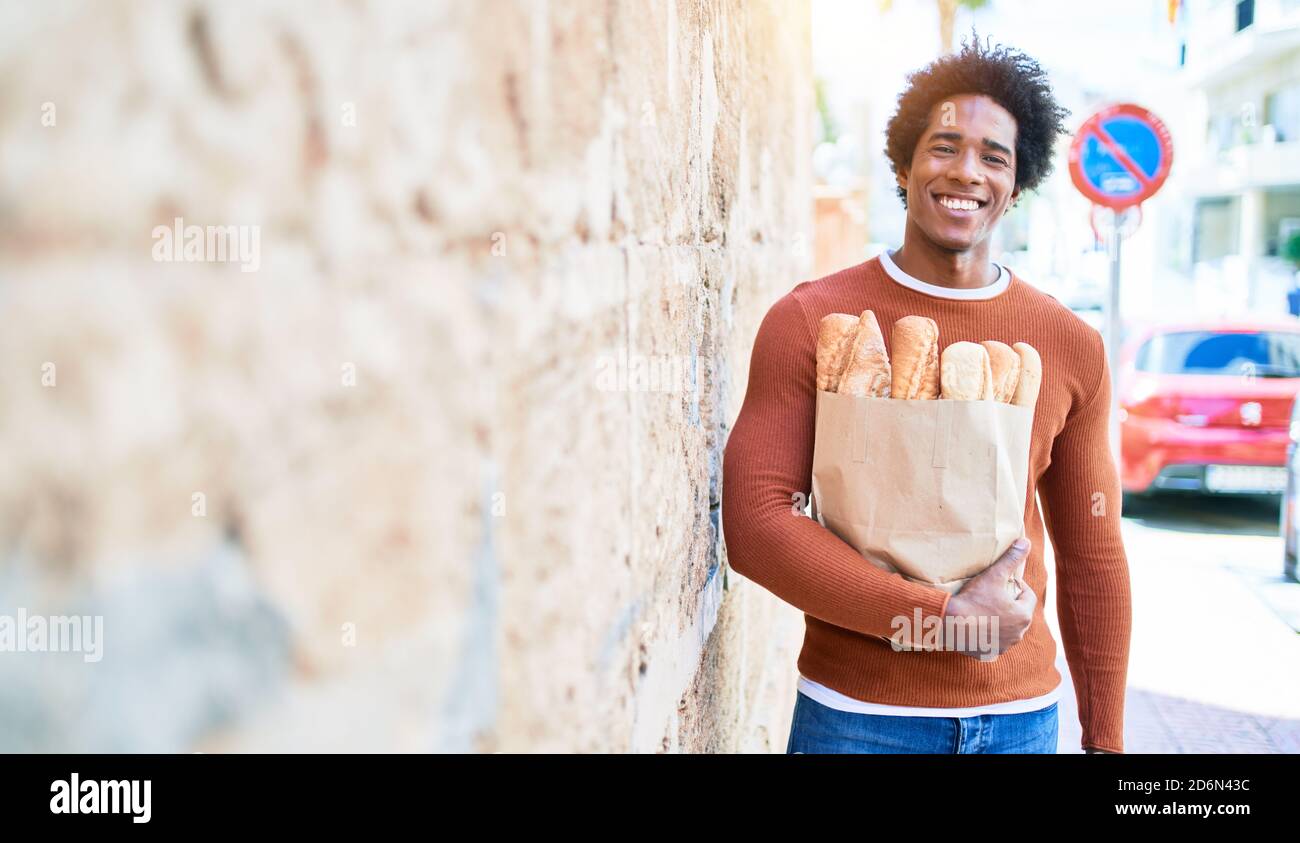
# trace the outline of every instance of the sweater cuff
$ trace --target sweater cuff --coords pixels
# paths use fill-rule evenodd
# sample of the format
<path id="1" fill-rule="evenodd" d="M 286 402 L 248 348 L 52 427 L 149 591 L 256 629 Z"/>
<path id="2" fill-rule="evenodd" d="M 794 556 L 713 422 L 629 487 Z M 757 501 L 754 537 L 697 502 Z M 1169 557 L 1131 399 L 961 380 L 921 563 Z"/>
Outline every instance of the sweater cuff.
<path id="1" fill-rule="evenodd" d="M 1119 747 L 1108 745 L 1086 744 L 1082 746 L 1082 747 L 1086 755 L 1091 749 L 1095 755 L 1098 750 L 1103 750 L 1108 753 L 1117 754 L 1123 754 L 1123 750 Z"/>
<path id="2" fill-rule="evenodd" d="M 911 588 L 906 599 L 905 608 L 901 608 L 890 620 L 890 631 L 887 640 L 893 640 L 901 635 L 901 641 L 914 643 L 919 639 L 923 639 L 931 629 L 938 628 L 942 636 L 943 619 L 952 594 L 935 587 L 905 580 Z M 915 628 L 919 620 L 919 630 Z"/>

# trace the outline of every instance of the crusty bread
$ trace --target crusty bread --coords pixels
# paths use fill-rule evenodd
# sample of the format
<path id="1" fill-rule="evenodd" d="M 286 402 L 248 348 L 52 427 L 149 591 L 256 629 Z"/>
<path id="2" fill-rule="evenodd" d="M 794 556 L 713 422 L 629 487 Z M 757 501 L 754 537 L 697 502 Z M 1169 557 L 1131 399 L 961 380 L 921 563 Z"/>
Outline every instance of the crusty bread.
<path id="1" fill-rule="evenodd" d="M 1023 342 L 1017 342 L 1012 347 L 1021 359 L 1021 373 L 1011 403 L 1034 409 L 1039 392 L 1042 376 L 1042 365 L 1040 355 L 1031 345 Z"/>
<path id="2" fill-rule="evenodd" d="M 817 377 L 817 388 L 824 391 L 835 392 L 852 348 L 852 341 L 857 330 L 859 319 L 849 314 L 833 313 L 822 318 L 820 322 L 816 355 Z"/>
<path id="3" fill-rule="evenodd" d="M 872 310 L 865 310 L 861 314 L 848 361 L 837 388 L 837 393 L 865 397 L 890 397 L 891 371 L 885 344 L 876 318 Z"/>
<path id="4" fill-rule="evenodd" d="M 948 345 L 943 351 L 941 357 L 941 398 L 958 400 L 986 400 L 991 398 L 993 393 L 992 373 L 987 350 L 982 345 L 971 342 L 960 341 Z"/>
<path id="5" fill-rule="evenodd" d="M 989 355 L 993 385 L 993 399 L 1002 402 L 1010 402 L 1014 394 L 1019 379 L 1021 365 L 1020 356 L 1009 346 L 997 340 L 988 340 L 981 343 Z"/>
<path id="6" fill-rule="evenodd" d="M 938 399 L 940 390 L 939 373 L 939 335 L 937 323 L 931 318 L 910 314 L 896 321 L 892 329 L 892 370 L 891 397 L 903 399 Z"/>
<path id="7" fill-rule="evenodd" d="M 864 310 L 858 318 L 846 313 L 831 313 L 820 319 L 816 352 L 817 390 L 863 397 L 893 397 L 907 400 L 944 398 L 958 400 L 994 400 L 1035 408 L 1042 377 L 1042 362 L 1036 349 L 1021 341 L 1009 346 L 997 340 L 952 343 L 940 353 L 938 324 L 931 318 L 912 314 L 896 320 L 891 328 L 892 364 L 874 311 Z"/>

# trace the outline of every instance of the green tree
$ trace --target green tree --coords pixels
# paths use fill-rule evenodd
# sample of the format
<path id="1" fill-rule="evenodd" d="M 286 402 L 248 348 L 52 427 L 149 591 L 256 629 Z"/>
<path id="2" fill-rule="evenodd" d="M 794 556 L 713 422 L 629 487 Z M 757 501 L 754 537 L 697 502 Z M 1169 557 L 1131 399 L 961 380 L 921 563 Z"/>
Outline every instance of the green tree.
<path id="1" fill-rule="evenodd" d="M 1300 269 L 1300 232 L 1295 232 L 1288 238 L 1283 247 L 1282 252 L 1282 256 Z"/>
<path id="2" fill-rule="evenodd" d="M 815 88 L 816 106 L 820 120 L 821 132 L 820 141 L 834 143 L 838 138 L 838 128 L 830 111 L 826 88 L 826 81 L 819 76 L 815 81 Z"/>

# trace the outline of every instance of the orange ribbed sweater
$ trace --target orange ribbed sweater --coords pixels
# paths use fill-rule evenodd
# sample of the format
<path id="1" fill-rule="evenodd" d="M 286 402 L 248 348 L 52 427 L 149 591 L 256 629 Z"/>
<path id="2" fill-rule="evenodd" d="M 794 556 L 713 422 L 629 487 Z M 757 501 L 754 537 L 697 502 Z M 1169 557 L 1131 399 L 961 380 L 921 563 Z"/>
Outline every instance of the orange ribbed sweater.
<path id="1" fill-rule="evenodd" d="M 1101 335 L 1061 304 L 1013 274 L 1009 287 L 991 299 L 955 300 L 929 295 L 893 281 L 876 258 L 823 278 L 799 284 L 769 308 L 754 341 L 746 396 L 725 448 L 721 515 L 729 567 L 805 613 L 805 639 L 796 665 L 801 674 L 855 699 L 897 705 L 944 707 L 980 705 L 1038 696 L 1052 690 L 1063 679 L 1055 668 L 1056 644 L 1045 621 L 1044 517 L 1055 552 L 1057 617 L 1077 698 L 1084 747 L 1123 752 L 1123 716 L 1131 623 L 1130 575 L 1121 535 L 1121 488 L 1109 446 L 1110 377 Z M 989 663 L 954 652 L 894 651 L 888 640 L 895 615 L 942 615 L 950 595 L 870 565 L 834 534 L 796 509 L 810 497 L 816 408 L 815 351 L 819 319 L 832 312 L 855 314 L 872 309 L 889 344 L 892 322 L 910 313 L 931 317 L 939 324 L 941 348 L 955 341 L 1029 342 L 1042 356 L 1043 378 L 1033 424 L 1024 532 L 1033 542 L 1024 577 L 1040 601 L 1023 639 Z M 889 478 L 883 476 L 872 494 L 889 494 Z"/>

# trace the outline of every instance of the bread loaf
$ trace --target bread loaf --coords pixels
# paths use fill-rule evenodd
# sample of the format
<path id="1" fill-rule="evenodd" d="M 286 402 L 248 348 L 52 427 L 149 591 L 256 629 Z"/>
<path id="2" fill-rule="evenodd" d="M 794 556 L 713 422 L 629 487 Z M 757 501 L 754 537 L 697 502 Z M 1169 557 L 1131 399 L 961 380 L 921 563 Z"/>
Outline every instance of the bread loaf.
<path id="1" fill-rule="evenodd" d="M 864 310 L 860 316 L 857 331 L 853 338 L 848 361 L 836 390 L 838 393 L 864 397 L 890 397 L 891 381 L 891 370 L 884 340 L 874 313 L 870 310 Z"/>
<path id="2" fill-rule="evenodd" d="M 1041 359 L 1037 351 L 1029 344 L 1022 342 L 1018 342 L 1013 345 L 1013 350 L 1020 356 L 1021 366 L 1020 376 L 1011 403 L 1034 409 L 1039 392 L 1042 376 L 1042 366 Z"/>
<path id="3" fill-rule="evenodd" d="M 909 314 L 893 324 L 891 341 L 892 351 L 892 363 L 891 397 L 903 399 L 938 399 L 940 390 L 939 365 L 939 335 L 937 323 L 931 318 Z"/>
<path id="4" fill-rule="evenodd" d="M 849 353 L 852 349 L 852 341 L 857 330 L 859 319 L 849 314 L 833 313 L 821 318 L 816 352 L 817 388 L 824 391 L 835 392 L 848 359 Z"/>
<path id="5" fill-rule="evenodd" d="M 891 334 L 892 364 L 874 311 L 865 310 L 857 317 L 844 313 L 831 313 L 820 319 L 816 351 L 816 389 L 861 397 L 892 397 L 908 400 L 943 398 L 957 400 L 994 400 L 1035 408 L 1042 377 L 1042 362 L 1036 350 L 1025 342 L 1016 342 L 1012 347 L 994 339 L 979 343 L 960 341 L 951 344 L 940 353 L 938 324 L 932 318 L 908 314 L 894 322 Z"/>
<path id="6" fill-rule="evenodd" d="M 995 340 L 989 340 L 981 343 L 988 353 L 992 373 L 993 399 L 1005 403 L 1012 400 L 1020 376 L 1021 362 L 1020 357 L 1010 346 Z"/>
<path id="7" fill-rule="evenodd" d="M 947 346 L 941 354 L 941 397 L 956 400 L 986 400 L 992 398 L 993 391 L 992 374 L 988 353 L 982 345 L 972 342 L 958 341 Z"/>

